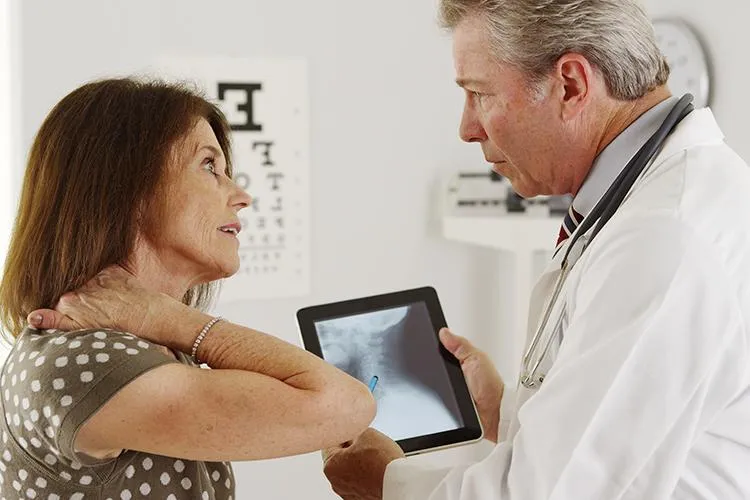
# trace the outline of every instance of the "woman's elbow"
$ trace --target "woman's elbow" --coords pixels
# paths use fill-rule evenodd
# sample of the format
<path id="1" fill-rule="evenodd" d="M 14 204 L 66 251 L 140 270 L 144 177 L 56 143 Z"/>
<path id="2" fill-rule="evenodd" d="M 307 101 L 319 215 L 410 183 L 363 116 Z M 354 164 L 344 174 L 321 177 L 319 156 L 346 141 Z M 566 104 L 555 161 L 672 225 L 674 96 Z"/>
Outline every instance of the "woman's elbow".
<path id="1" fill-rule="evenodd" d="M 340 443 L 353 439 L 365 430 L 375 418 L 377 408 L 375 400 L 367 386 L 351 378 L 346 388 L 339 388 L 328 393 L 329 402 L 326 406 L 333 411 L 329 421 L 333 424 Z"/>

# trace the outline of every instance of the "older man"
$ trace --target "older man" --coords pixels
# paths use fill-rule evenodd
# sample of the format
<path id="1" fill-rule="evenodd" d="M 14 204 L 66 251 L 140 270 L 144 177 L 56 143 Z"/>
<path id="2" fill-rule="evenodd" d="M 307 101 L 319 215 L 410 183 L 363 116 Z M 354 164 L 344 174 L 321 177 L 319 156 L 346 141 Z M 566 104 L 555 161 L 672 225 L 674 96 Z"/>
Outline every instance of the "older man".
<path id="1" fill-rule="evenodd" d="M 693 110 L 685 98 L 672 97 L 666 85 L 669 69 L 656 45 L 649 18 L 636 0 L 441 0 L 443 23 L 453 31 L 456 78 L 466 97 L 460 138 L 480 145 L 487 161 L 523 196 L 571 193 L 575 199 L 557 240 L 559 249 L 531 296 L 529 342 L 533 345 L 517 391 L 506 390 L 486 356 L 459 337 L 441 331 L 443 344 L 460 359 L 488 437 L 498 444 L 484 461 L 450 470 L 419 468 L 407 461 L 393 442 L 372 429 L 347 446 L 325 451 L 325 472 L 335 491 L 346 499 L 492 500 L 727 499 L 750 498 L 750 271 L 750 169 L 728 147 L 709 109 Z M 508 428 L 498 423 L 500 410 L 511 420 Z M 666 137 L 649 141 L 660 130 Z"/>

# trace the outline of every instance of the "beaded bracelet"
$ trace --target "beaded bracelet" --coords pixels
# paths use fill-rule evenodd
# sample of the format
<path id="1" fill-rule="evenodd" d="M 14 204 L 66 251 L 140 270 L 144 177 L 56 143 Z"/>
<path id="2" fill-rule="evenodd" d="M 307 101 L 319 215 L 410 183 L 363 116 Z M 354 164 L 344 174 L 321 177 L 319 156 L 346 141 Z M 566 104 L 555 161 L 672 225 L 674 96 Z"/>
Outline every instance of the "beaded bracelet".
<path id="1" fill-rule="evenodd" d="M 197 357 L 197 351 L 201 343 L 207 334 L 211 327 L 223 318 L 219 317 L 215 317 L 206 324 L 196 338 L 193 344 L 191 354 L 196 363 L 201 363 Z"/>

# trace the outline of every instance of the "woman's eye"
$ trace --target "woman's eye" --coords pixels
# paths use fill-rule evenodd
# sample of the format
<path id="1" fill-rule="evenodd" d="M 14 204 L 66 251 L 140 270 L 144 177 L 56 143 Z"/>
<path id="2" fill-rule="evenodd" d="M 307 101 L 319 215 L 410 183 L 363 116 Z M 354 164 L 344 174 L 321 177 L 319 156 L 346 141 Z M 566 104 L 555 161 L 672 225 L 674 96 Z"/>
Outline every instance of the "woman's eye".
<path id="1" fill-rule="evenodd" d="M 213 175 L 217 175 L 215 164 L 214 160 L 210 159 L 209 158 L 204 165 L 204 169 L 208 171 Z"/>

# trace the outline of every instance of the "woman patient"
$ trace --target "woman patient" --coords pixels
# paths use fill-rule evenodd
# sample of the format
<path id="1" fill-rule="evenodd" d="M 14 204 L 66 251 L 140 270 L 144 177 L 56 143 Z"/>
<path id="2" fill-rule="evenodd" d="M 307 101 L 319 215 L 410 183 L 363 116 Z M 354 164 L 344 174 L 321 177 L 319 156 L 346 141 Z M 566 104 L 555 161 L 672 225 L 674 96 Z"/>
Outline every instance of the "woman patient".
<path id="1" fill-rule="evenodd" d="M 232 499 L 234 482 L 229 461 L 273 458 L 318 450 L 350 440 L 363 431 L 374 417 L 375 404 L 366 386 L 311 354 L 267 334 L 214 318 L 201 311 L 210 300 L 215 282 L 239 270 L 238 212 L 249 205 L 250 197 L 232 181 L 229 127 L 219 109 L 185 87 L 158 82 L 115 79 L 86 84 L 65 97 L 49 114 L 38 133 L 30 153 L 18 213 L 0 289 L 0 320 L 15 342 L 0 376 L 0 491 L 26 498 L 64 499 L 127 499 L 144 496 L 172 499 Z M 27 317 L 38 325 L 54 323 L 58 330 L 41 330 L 26 325 Z M 33 310 L 55 307 L 64 317 L 46 310 L 40 322 Z"/>

